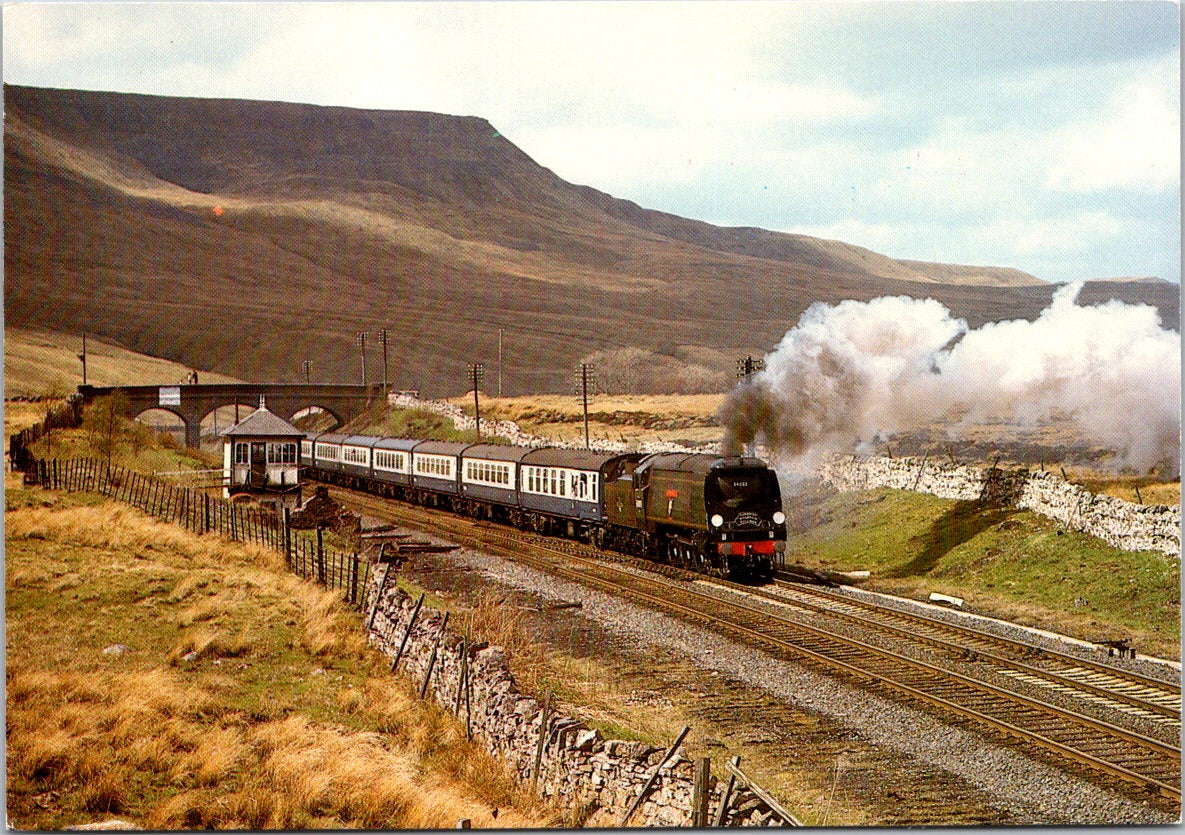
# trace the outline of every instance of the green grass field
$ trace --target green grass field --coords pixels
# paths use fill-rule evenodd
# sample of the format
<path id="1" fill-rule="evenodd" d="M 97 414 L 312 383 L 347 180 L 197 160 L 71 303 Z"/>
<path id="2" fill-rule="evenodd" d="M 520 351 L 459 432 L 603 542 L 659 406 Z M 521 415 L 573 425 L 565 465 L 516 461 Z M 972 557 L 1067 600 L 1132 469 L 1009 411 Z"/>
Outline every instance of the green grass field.
<path id="1" fill-rule="evenodd" d="M 932 591 L 964 598 L 967 609 L 1069 634 L 1085 640 L 1130 636 L 1141 653 L 1180 658 L 1180 561 L 1156 552 L 1125 552 L 1090 536 L 1065 530 L 1045 517 L 1017 509 L 988 507 L 899 490 L 883 489 L 849 493 L 810 496 L 791 506 L 786 561 L 816 568 L 872 571 L 872 577 L 864 587 L 923 599 Z"/>

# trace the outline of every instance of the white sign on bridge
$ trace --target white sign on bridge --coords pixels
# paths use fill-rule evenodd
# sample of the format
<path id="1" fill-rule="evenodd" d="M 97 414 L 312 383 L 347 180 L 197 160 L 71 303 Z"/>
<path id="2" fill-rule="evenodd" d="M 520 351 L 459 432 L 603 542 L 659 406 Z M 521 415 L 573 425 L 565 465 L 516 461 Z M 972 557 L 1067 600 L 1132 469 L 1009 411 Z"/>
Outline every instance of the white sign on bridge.
<path id="1" fill-rule="evenodd" d="M 180 387 L 166 387 L 163 386 L 159 388 L 158 404 L 161 406 L 181 406 L 181 392 Z"/>

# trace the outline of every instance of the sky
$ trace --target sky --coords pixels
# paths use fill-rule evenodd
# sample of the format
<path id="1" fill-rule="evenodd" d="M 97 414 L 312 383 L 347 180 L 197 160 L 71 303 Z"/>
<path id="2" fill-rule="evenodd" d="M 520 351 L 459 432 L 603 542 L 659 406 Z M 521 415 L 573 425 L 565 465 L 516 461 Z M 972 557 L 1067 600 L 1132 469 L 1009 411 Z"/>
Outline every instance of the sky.
<path id="1" fill-rule="evenodd" d="M 247 98 L 480 116 L 539 163 L 562 177 L 653 208 L 726 226 L 751 226 L 842 240 L 898 258 L 1016 267 L 1047 281 L 1150 276 L 1180 282 L 1180 7 L 1176 2 L 1015 0 L 1004 2 L 709 2 L 559 2 L 252 3 L 10 3 L 3 8 L 3 71 L 5 83 L 183 96 Z"/>

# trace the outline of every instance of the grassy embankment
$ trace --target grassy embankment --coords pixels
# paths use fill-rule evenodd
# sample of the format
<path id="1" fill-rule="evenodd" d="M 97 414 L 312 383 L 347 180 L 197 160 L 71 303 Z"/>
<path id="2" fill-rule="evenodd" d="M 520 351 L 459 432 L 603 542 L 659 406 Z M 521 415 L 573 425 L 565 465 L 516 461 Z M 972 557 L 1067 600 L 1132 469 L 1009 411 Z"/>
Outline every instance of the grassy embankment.
<path id="1" fill-rule="evenodd" d="M 589 433 L 591 439 L 633 442 L 650 439 L 701 443 L 719 440 L 722 431 L 716 424 L 715 413 L 724 395 L 603 395 L 589 396 Z M 582 442 L 584 438 L 583 405 L 580 396 L 536 395 L 531 397 L 500 398 L 483 396 L 480 401 L 483 418 L 515 421 L 524 432 L 561 440 Z M 472 415 L 473 411 L 472 393 L 448 400 Z"/>
<path id="2" fill-rule="evenodd" d="M 9 327 L 5 329 L 4 366 L 5 397 L 64 397 L 82 382 L 81 365 L 77 355 L 82 351 L 82 336 L 40 330 Z M 87 383 L 97 386 L 130 385 L 170 385 L 184 379 L 191 369 L 175 362 L 142 354 L 101 342 L 92 337 L 87 340 Z M 201 383 L 240 382 L 236 378 L 203 370 L 198 373 Z"/>
<path id="3" fill-rule="evenodd" d="M 495 825 L 491 809 L 501 809 L 496 825 L 534 826 L 558 823 L 555 813 L 532 803 L 497 765 L 466 740 L 458 722 L 415 697 L 411 683 L 388 675 L 386 663 L 364 645 L 358 615 L 343 608 L 337 595 L 287 573 L 276 553 L 199 536 L 149 519 L 133 509 L 84 494 L 60 495 L 21 487 L 10 481 L 6 509 L 8 796 L 9 821 L 19 828 L 54 828 L 115 815 L 147 827 L 450 828 L 463 816 L 480 826 Z M 103 651 L 120 643 L 131 649 L 121 656 Z"/>
<path id="4" fill-rule="evenodd" d="M 74 429 L 57 429 L 34 444 L 31 449 L 38 457 L 55 458 L 89 457 L 106 461 L 109 453 L 112 465 L 126 467 L 145 473 L 178 473 L 222 468 L 221 455 L 186 448 L 168 433 L 160 433 L 139 422 L 119 419 L 109 424 L 89 410 L 84 416 L 84 426 Z M 44 418 L 46 405 L 8 401 L 6 405 L 5 422 L 6 436 Z M 38 417 L 28 420 L 30 410 Z M 101 398 L 97 403 L 103 405 Z"/>
<path id="5" fill-rule="evenodd" d="M 1156 552 L 1125 552 L 1084 534 L 1067 531 L 1045 517 L 1025 511 L 987 507 L 899 490 L 879 490 L 805 497 L 791 507 L 787 560 L 812 567 L 873 571 L 865 587 L 922 599 L 933 591 L 965 598 L 968 609 L 1090 640 L 1131 636 L 1140 653 L 1180 658 L 1180 561 Z"/>

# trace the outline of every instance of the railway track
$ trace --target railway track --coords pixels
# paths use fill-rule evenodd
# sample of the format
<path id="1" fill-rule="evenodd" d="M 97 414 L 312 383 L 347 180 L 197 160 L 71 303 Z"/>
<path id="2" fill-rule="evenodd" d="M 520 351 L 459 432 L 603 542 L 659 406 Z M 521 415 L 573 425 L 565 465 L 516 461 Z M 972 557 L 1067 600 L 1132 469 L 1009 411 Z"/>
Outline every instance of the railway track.
<path id="1" fill-rule="evenodd" d="M 861 639 L 777 614 L 770 601 L 795 606 L 780 594 L 714 581 L 689 582 L 678 568 L 659 573 L 621 564 L 630 558 L 604 560 L 605 555 L 579 543 L 552 539 L 450 515 L 424 513 L 421 509 L 350 491 L 334 490 L 340 500 L 356 509 L 434 532 L 461 545 L 481 549 L 618 596 L 624 596 L 685 619 L 744 639 L 749 645 L 838 674 L 880 694 L 926 706 L 946 716 L 955 716 L 988 737 L 1042 751 L 1047 755 L 1180 804 L 1180 747 L 1103 720 L 1061 707 L 937 663 L 909 657 Z M 1053 686 L 1068 686 L 1075 676 L 1063 669 L 1060 679 L 1039 678 Z M 983 645 L 970 651 L 1005 660 L 998 647 Z M 1039 667 L 1011 660 L 1013 675 L 1034 675 L 1026 669 Z M 927 635 L 925 641 L 953 647 L 949 637 Z M 1096 698 L 1111 700 L 1112 691 L 1092 680 L 1089 687 L 1106 691 Z M 1128 709 L 1137 707 L 1122 699 L 1113 700 Z M 799 600 L 798 605 L 823 605 Z M 1149 711 L 1171 720 L 1163 712 Z"/>
<path id="2" fill-rule="evenodd" d="M 910 640 L 966 662 L 990 664 L 998 675 L 1008 676 L 1096 706 L 1179 731 L 1181 727 L 1181 685 L 1051 648 L 1004 637 L 968 625 L 956 624 L 922 614 L 878 606 L 875 602 L 861 600 L 830 590 L 777 581 L 774 592 L 757 590 L 758 594 L 799 607 L 804 611 L 839 619 L 870 630 Z"/>

